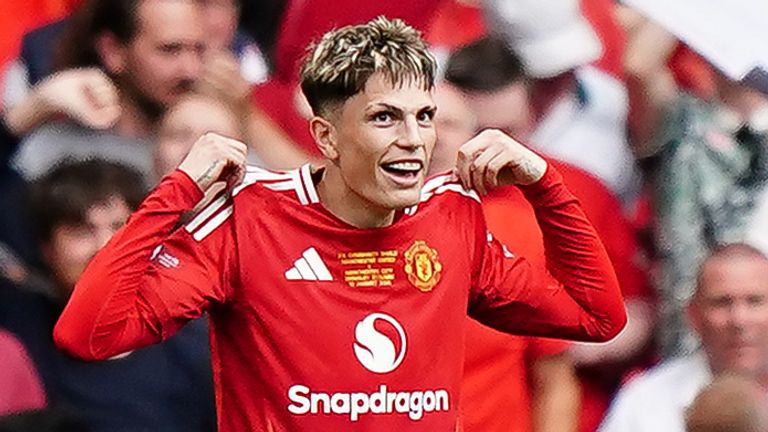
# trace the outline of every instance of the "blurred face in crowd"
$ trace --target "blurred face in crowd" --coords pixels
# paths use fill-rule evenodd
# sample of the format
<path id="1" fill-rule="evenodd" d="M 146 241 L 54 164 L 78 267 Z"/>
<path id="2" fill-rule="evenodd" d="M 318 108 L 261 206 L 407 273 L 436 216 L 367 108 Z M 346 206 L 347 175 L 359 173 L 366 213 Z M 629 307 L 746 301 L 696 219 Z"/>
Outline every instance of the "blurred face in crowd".
<path id="1" fill-rule="evenodd" d="M 44 253 L 50 269 L 66 297 L 70 295 L 76 283 L 89 261 L 96 253 L 126 221 L 132 211 L 122 197 L 113 196 L 106 201 L 93 206 L 86 211 L 84 220 L 78 224 L 61 224 L 54 227 L 49 243 L 44 246 Z"/>
<path id="2" fill-rule="evenodd" d="M 447 84 L 439 84 L 435 90 L 434 99 L 438 109 L 434 120 L 437 133 L 437 141 L 433 152 L 429 170 L 430 174 L 444 173 L 450 171 L 455 167 L 458 149 L 465 143 L 473 137 L 477 129 L 475 118 L 461 93 L 453 87 Z"/>
<path id="3" fill-rule="evenodd" d="M 201 73 L 203 56 L 205 49 L 205 30 L 202 9 L 197 3 L 191 0 L 144 0 L 139 3 L 137 14 L 138 25 L 136 34 L 133 39 L 125 44 L 118 43 L 106 44 L 107 48 L 104 52 L 105 63 L 112 73 L 116 75 L 123 91 L 129 92 L 143 108 L 151 113 L 159 114 L 191 89 L 192 85 Z"/>
<path id="4" fill-rule="evenodd" d="M 768 372 L 768 260 L 755 254 L 747 255 L 734 255 L 716 256 L 707 260 L 701 269 L 697 291 L 689 306 L 689 317 L 694 328 L 701 337 L 704 349 L 710 360 L 710 364 L 715 373 L 727 370 L 765 376 Z"/>
<path id="5" fill-rule="evenodd" d="M 502 130 L 518 140 L 524 141 L 528 139 L 533 129 L 533 118 L 530 106 L 530 100 L 529 89 L 526 83 L 521 82 L 511 84 L 493 92 L 467 92 L 465 95 L 470 108 L 476 117 L 479 130 L 490 128 Z"/>
<path id="6" fill-rule="evenodd" d="M 375 72 L 368 80 L 363 90 L 348 99 L 329 116 L 330 128 L 321 140 L 328 144 L 323 146 L 323 151 L 333 166 L 328 168 L 337 172 L 346 188 L 368 209 L 385 214 L 394 209 L 404 208 L 417 203 L 429 164 L 429 160 L 436 141 L 436 134 L 433 119 L 435 108 L 431 93 L 415 82 L 407 82 L 394 87 L 384 75 Z"/>
<path id="7" fill-rule="evenodd" d="M 212 132 L 235 139 L 243 139 L 239 121 L 235 113 L 223 104 L 209 97 L 198 95 L 188 95 L 182 99 L 167 112 L 163 118 L 160 129 L 154 155 L 154 168 L 158 179 L 175 170 L 184 158 L 195 141 L 205 133 Z"/>
<path id="8" fill-rule="evenodd" d="M 199 0 L 202 7 L 206 28 L 206 40 L 209 49 L 218 50 L 228 50 L 231 46 L 237 29 L 240 9 L 237 0 Z"/>

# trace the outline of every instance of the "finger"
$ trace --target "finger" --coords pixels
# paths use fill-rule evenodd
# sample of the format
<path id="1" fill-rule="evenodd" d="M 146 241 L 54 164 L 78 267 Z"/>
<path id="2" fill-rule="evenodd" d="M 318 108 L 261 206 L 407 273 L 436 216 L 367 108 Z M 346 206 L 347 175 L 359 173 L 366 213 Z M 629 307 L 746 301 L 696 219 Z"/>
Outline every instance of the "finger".
<path id="1" fill-rule="evenodd" d="M 471 172 L 472 184 L 472 188 L 482 195 L 486 195 L 486 191 L 484 183 L 484 166 L 475 166 L 473 163 Z"/>
<path id="2" fill-rule="evenodd" d="M 469 189 L 471 186 L 471 165 L 473 161 L 474 156 L 460 149 L 457 155 L 457 158 L 455 172 L 462 184 L 465 189 Z"/>
<path id="3" fill-rule="evenodd" d="M 118 120 L 122 112 L 120 105 L 110 105 L 112 106 L 107 106 L 95 112 L 93 112 L 90 119 L 85 120 L 90 123 L 90 126 L 96 129 L 105 129 L 113 126 Z"/>
<path id="4" fill-rule="evenodd" d="M 457 158 L 457 168 L 458 174 L 465 188 L 468 189 L 472 187 L 471 177 L 472 167 L 471 165 L 478 154 L 488 147 L 492 142 L 493 134 L 486 131 L 484 131 L 479 134 L 468 141 L 459 148 Z"/>
<path id="5" fill-rule="evenodd" d="M 510 164 L 509 158 L 502 152 L 488 162 L 486 169 L 486 184 L 493 188 L 497 187 L 499 184 L 499 176 L 502 170 Z"/>
<path id="6" fill-rule="evenodd" d="M 457 169 L 455 167 L 451 170 L 450 177 L 450 181 L 453 182 L 458 181 L 460 180 Z"/>
<path id="7" fill-rule="evenodd" d="M 86 85 L 84 90 L 94 106 L 100 108 L 114 105 L 118 103 L 118 97 L 117 93 L 112 86 L 101 84 L 93 84 L 91 85 Z"/>
<path id="8" fill-rule="evenodd" d="M 475 188 L 484 195 L 487 194 L 487 184 L 486 180 L 487 174 L 487 167 L 489 162 L 503 152 L 504 148 L 501 144 L 493 144 L 477 155 L 473 164 L 473 183 Z"/>

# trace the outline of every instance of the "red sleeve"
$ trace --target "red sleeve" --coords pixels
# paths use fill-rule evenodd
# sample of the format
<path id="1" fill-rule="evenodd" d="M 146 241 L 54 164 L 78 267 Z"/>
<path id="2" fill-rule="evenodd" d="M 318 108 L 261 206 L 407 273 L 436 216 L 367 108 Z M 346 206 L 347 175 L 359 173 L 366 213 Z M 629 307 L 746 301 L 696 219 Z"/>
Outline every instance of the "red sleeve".
<path id="1" fill-rule="evenodd" d="M 188 321 L 197 318 L 212 304 L 225 302 L 230 288 L 228 270 L 234 249 L 231 218 L 232 204 L 223 195 L 210 204 L 184 227 L 176 228 L 182 214 L 192 209 L 203 196 L 196 184 L 183 172 L 177 171 L 164 179 L 127 223 L 93 259 L 79 280 L 71 297 L 54 330 L 54 338 L 58 347 L 71 355 L 87 360 L 105 359 L 120 353 L 152 344 L 168 338 Z"/>
<path id="2" fill-rule="evenodd" d="M 489 326 L 508 333 L 589 341 L 607 341 L 616 336 L 626 323 L 626 315 L 618 283 L 609 259 L 597 235 L 585 216 L 577 200 L 564 186 L 561 175 L 550 165 L 545 175 L 538 183 L 520 188 L 533 207 L 543 235 L 547 267 L 554 280 L 545 272 L 536 270 L 525 258 L 515 255 L 488 233 L 480 210 L 477 236 L 475 273 L 469 310 L 471 316 Z"/>

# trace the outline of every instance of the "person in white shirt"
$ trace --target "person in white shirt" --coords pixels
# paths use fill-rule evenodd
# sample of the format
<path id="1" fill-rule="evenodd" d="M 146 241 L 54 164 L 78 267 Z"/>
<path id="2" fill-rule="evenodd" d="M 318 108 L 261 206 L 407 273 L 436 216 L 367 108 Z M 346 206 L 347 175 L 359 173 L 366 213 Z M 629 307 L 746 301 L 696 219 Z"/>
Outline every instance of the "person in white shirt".
<path id="1" fill-rule="evenodd" d="M 701 339 L 701 350 L 689 356 L 669 361 L 658 366 L 627 384 L 618 394 L 598 432 L 685 432 L 685 418 L 687 410 L 701 390 L 712 381 L 712 377 L 727 372 L 744 374 L 759 383 L 764 393 L 768 393 L 768 258 L 752 246 L 738 243 L 720 247 L 710 254 L 699 269 L 696 290 L 688 306 L 687 314 L 691 325 Z"/>

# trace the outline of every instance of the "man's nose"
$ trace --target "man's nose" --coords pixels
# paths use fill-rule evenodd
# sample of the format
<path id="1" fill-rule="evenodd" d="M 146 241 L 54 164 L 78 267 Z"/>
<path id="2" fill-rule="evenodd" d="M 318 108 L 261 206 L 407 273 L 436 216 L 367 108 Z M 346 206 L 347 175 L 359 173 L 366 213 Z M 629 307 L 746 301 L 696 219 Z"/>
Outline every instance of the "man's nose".
<path id="1" fill-rule="evenodd" d="M 403 121 L 401 138 L 399 144 L 403 147 L 414 148 L 424 146 L 424 142 L 420 125 L 414 116 L 408 114 Z"/>

